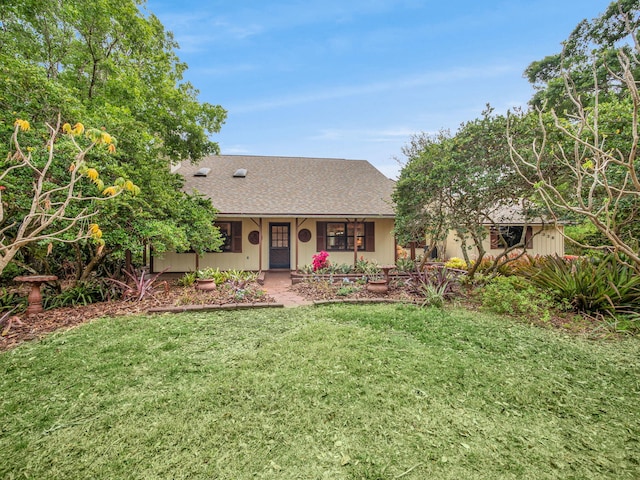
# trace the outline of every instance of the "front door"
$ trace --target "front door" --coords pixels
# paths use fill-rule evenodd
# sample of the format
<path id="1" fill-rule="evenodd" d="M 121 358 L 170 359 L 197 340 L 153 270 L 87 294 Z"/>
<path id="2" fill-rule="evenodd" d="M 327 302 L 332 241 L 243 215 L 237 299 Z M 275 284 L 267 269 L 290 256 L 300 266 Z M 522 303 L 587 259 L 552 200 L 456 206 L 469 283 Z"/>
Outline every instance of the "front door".
<path id="1" fill-rule="evenodd" d="M 270 223 L 269 261 L 269 269 L 290 268 L 290 223 Z"/>

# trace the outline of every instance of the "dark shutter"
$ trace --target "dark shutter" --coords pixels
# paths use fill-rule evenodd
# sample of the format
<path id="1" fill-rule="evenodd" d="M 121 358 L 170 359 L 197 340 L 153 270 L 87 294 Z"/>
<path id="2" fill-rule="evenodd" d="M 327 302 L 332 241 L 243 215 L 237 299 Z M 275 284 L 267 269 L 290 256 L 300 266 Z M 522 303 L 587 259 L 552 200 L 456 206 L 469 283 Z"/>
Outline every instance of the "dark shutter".
<path id="1" fill-rule="evenodd" d="M 231 246 L 231 252 L 238 253 L 242 252 L 242 221 L 231 222 L 231 233 L 232 237 Z"/>
<path id="2" fill-rule="evenodd" d="M 365 240 L 365 251 L 371 252 L 375 251 L 375 222 L 364 222 Z"/>
<path id="3" fill-rule="evenodd" d="M 533 248 L 533 234 L 531 225 L 526 227 L 525 240 L 526 248 L 531 249 Z"/>
<path id="4" fill-rule="evenodd" d="M 496 249 L 500 248 L 499 234 L 497 228 L 491 226 L 490 231 L 490 248 L 492 249 Z"/>
<path id="5" fill-rule="evenodd" d="M 326 250 L 326 244 L 325 240 L 326 234 L 327 222 L 316 222 L 316 232 L 317 242 L 316 251 L 318 252 Z"/>

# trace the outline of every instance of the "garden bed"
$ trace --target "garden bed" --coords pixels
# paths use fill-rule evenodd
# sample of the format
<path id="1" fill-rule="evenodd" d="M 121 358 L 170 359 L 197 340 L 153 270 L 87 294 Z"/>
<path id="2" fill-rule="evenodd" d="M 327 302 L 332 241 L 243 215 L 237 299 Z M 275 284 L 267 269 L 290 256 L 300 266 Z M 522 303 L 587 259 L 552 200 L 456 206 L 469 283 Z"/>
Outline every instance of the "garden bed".
<path id="1" fill-rule="evenodd" d="M 262 306 L 277 306 L 276 302 L 255 284 L 243 290 L 241 297 L 235 290 L 222 288 L 212 291 L 196 290 L 193 286 L 183 287 L 172 284 L 165 290 L 160 287 L 155 294 L 138 301 L 113 300 L 85 305 L 50 309 L 39 314 L 27 316 L 23 313 L 15 316 L 8 331 L 4 332 L 5 324 L 0 327 L 0 351 L 5 350 L 25 341 L 36 339 L 55 330 L 70 328 L 96 318 L 120 316 L 151 312 L 170 311 L 186 311 L 190 309 L 229 309 Z M 19 287 L 18 292 L 26 297 L 28 291 L 23 287 Z"/>

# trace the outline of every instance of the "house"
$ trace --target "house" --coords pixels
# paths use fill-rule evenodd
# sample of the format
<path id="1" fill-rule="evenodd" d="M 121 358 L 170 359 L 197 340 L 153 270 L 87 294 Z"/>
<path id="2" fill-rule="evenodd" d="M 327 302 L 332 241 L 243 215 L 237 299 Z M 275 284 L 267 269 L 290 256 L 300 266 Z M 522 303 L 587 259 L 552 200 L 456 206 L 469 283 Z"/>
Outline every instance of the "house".
<path id="1" fill-rule="evenodd" d="M 483 242 L 483 247 L 488 256 L 496 256 L 500 254 L 507 248 L 519 244 L 524 235 L 527 253 L 533 256 L 564 255 L 564 246 L 563 225 L 550 223 L 546 220 L 538 216 L 531 218 L 525 218 L 520 207 L 514 206 L 509 207 L 501 206 L 496 206 L 493 211 L 487 212 L 487 216 L 491 221 L 486 222 L 487 235 Z M 454 234 L 449 234 L 443 246 L 446 258 L 456 257 L 463 258 L 461 240 Z M 473 259 L 478 255 L 475 248 L 469 251 L 469 256 Z"/>
<path id="2" fill-rule="evenodd" d="M 220 155 L 205 158 L 196 164 L 184 163 L 176 167 L 173 171 L 185 178 L 185 192 L 196 191 L 211 199 L 213 205 L 219 212 L 215 222 L 225 239 L 221 252 L 204 254 L 167 252 L 153 258 L 152 271 L 187 272 L 209 267 L 258 271 L 278 269 L 295 270 L 312 262 L 312 255 L 324 250 L 330 254 L 329 259 L 334 264 L 353 264 L 360 256 L 381 264 L 395 264 L 394 212 L 391 196 L 396 182 L 387 178 L 367 161 L 320 158 Z"/>

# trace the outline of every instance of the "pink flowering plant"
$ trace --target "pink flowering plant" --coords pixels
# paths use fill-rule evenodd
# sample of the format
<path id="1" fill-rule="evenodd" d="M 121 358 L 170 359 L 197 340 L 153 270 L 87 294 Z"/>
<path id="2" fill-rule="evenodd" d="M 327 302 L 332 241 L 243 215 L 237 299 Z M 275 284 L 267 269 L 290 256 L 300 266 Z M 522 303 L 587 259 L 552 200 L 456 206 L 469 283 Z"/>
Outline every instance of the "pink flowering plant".
<path id="1" fill-rule="evenodd" d="M 315 272 L 319 270 L 323 270 L 329 266 L 329 262 L 328 259 L 329 255 L 327 251 L 322 251 L 317 254 L 313 255 L 312 259 L 312 263 L 313 271 Z"/>

